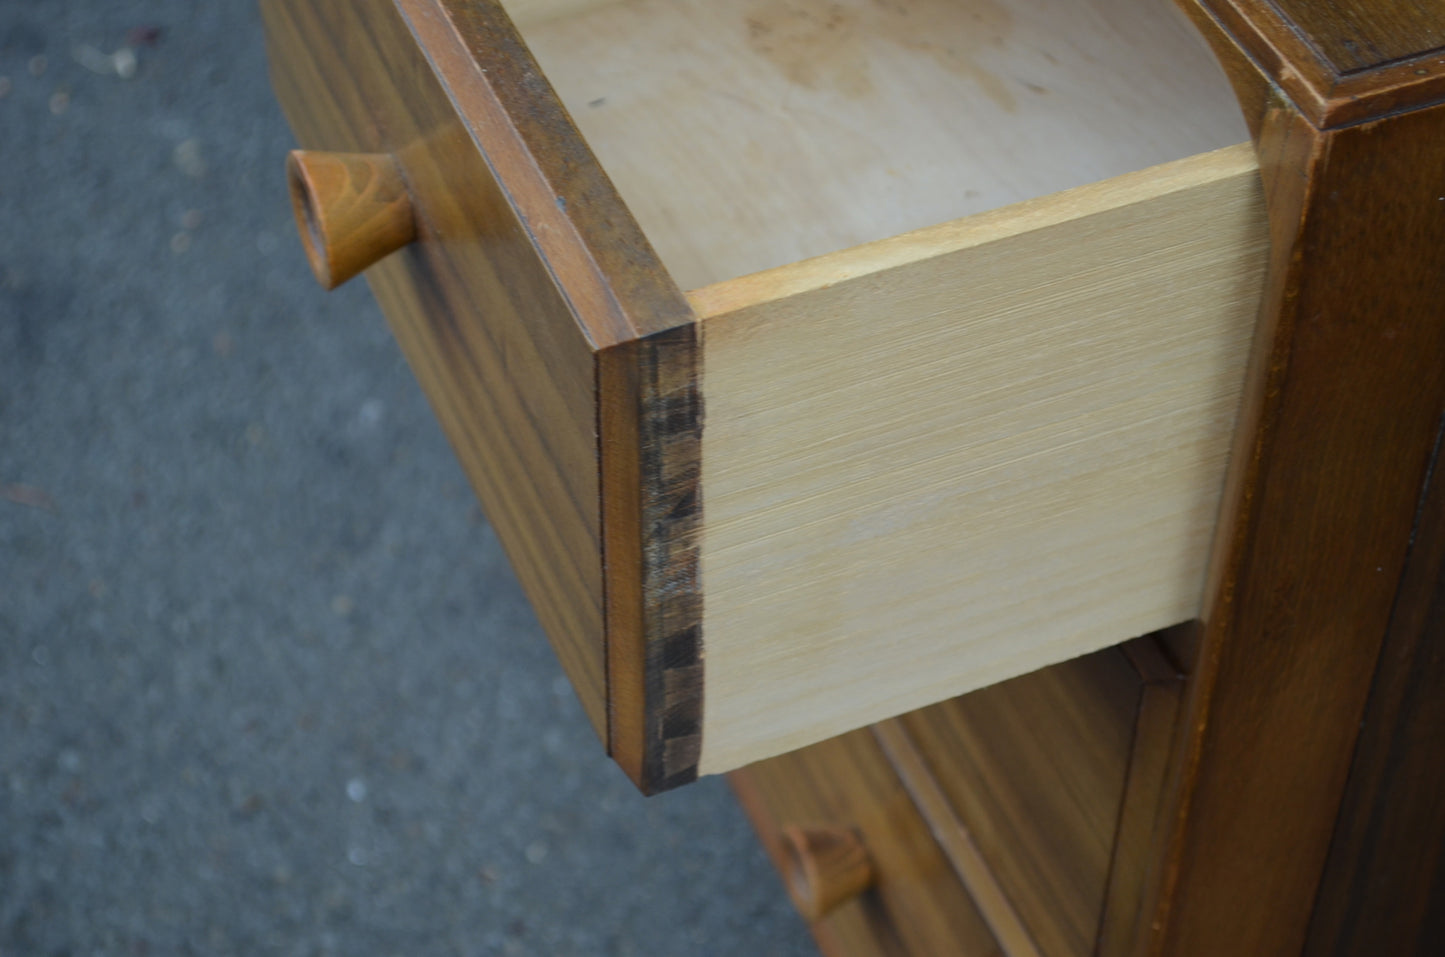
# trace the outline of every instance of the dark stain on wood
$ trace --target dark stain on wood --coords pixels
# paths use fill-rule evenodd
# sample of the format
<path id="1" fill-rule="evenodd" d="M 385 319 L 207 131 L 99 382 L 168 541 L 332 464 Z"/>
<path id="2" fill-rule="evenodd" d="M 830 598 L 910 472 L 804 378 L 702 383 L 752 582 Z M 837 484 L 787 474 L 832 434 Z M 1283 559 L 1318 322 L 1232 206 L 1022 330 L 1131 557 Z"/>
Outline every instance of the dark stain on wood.
<path id="1" fill-rule="evenodd" d="M 1262 83 L 1235 77 L 1246 110 L 1258 110 L 1257 142 L 1269 211 L 1272 256 L 1214 551 L 1208 591 L 1165 817 L 1170 833 L 1156 847 L 1160 887 L 1151 954 L 1300 953 L 1305 946 L 1349 780 L 1360 776 L 1356 742 L 1376 692 L 1371 689 L 1408 567 L 1419 502 L 1445 406 L 1445 277 L 1439 252 L 1445 245 L 1438 172 L 1445 152 L 1445 108 L 1389 62 L 1345 77 L 1321 65 L 1316 54 L 1349 34 L 1303 36 L 1304 22 L 1283 23 L 1277 8 L 1249 0 L 1198 0 L 1217 45 L 1238 43 L 1244 56 L 1234 68 L 1261 70 Z M 1388 31 L 1394 3 L 1381 3 L 1372 24 Z M 1317 953 L 1335 953 L 1336 938 L 1319 940 Z M 1394 36 L 1402 50 L 1420 38 Z M 1311 22 L 1343 29 L 1337 19 Z"/>
<path id="2" fill-rule="evenodd" d="M 703 684 L 702 594 L 698 576 L 698 538 L 702 511 L 700 458 L 704 409 L 697 374 L 700 358 L 695 326 L 687 326 L 649 337 L 641 357 L 642 526 L 644 538 L 643 601 L 646 636 L 647 714 L 646 788 L 661 791 L 696 780 L 701 747 Z"/>
<path id="3" fill-rule="evenodd" d="M 1434 52 L 1445 45 L 1445 3 L 1440 0 L 1270 0 L 1271 5 L 1285 18 L 1293 22 L 1301 33 L 1336 72 L 1343 75 L 1376 69 L 1382 66 Z"/>
<path id="4" fill-rule="evenodd" d="M 870 41 L 890 42 L 931 59 L 948 72 L 971 80 L 1000 108 L 1013 113 L 1018 104 L 1009 82 L 980 62 L 987 49 L 1000 46 L 1012 29 L 1012 14 L 995 0 L 970 0 L 964 4 L 919 0 L 873 0 L 845 3 L 838 0 L 789 0 L 757 4 L 745 17 L 746 38 L 752 50 L 771 62 L 789 81 L 809 89 L 829 90 L 855 100 L 874 93 L 869 48 Z"/>

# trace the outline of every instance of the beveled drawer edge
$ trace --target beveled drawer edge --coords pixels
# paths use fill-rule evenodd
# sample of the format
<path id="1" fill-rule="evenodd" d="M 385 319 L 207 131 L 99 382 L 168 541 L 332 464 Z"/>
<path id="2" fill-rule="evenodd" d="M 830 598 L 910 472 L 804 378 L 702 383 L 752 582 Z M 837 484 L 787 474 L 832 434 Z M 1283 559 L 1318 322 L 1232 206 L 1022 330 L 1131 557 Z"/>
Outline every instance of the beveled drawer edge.
<path id="1" fill-rule="evenodd" d="M 570 301 L 580 330 L 598 351 L 693 322 L 692 310 L 607 176 L 498 0 L 388 0 L 398 8 L 471 136 L 505 186 L 541 255 Z"/>
<path id="2" fill-rule="evenodd" d="M 1137 953 L 1150 934 L 1146 915 L 1150 913 L 1159 882 L 1158 875 L 1151 873 L 1152 858 L 1129 867 L 1125 861 L 1130 853 L 1145 854 L 1159 837 L 1166 787 L 1186 683 L 1185 667 L 1173 659 L 1171 650 L 1187 644 L 1198 623 L 1188 622 L 1129 641 L 1119 646 L 1141 680 L 1135 720 L 1135 728 L 1100 920 L 1096 953 L 1101 957 L 1124 957 Z"/>
<path id="3" fill-rule="evenodd" d="M 872 733 L 938 844 L 950 862 L 1007 957 L 1041 957 L 1041 953 L 964 824 L 931 774 L 910 733 L 899 719 L 891 719 L 871 726 Z"/>
<path id="4" fill-rule="evenodd" d="M 643 792 L 652 794 L 696 780 L 701 746 L 702 679 L 701 590 L 697 580 L 696 539 L 701 522 L 700 451 L 702 412 L 695 315 L 570 118 L 501 5 L 493 0 L 395 0 L 485 156 L 491 138 L 521 161 L 505 182 L 539 251 L 596 351 L 595 384 L 600 495 L 608 751 Z"/>
<path id="5" fill-rule="evenodd" d="M 1102 900 L 1094 952 L 1101 957 L 1120 957 L 1134 953 L 1149 935 L 1143 923 L 1156 877 L 1142 867 L 1126 865 L 1129 852 L 1141 853 L 1156 837 L 1172 745 L 1187 677 L 1165 649 L 1197 624 L 1189 622 L 1126 642 L 1118 647 L 1140 681 L 1124 794 L 1120 803 L 1107 879 Z M 1004 952 L 1011 957 L 1043 957 L 1039 948 L 971 834 L 930 769 L 914 737 L 900 717 L 875 724 L 869 728 L 904 787 Z"/>
<path id="6" fill-rule="evenodd" d="M 1250 145 L 1241 144 L 689 292 L 699 319 L 708 406 L 702 457 L 708 509 L 700 562 L 707 599 L 708 691 L 702 773 L 722 772 L 1096 650 L 1195 616 L 1261 287 L 1266 233 L 1258 162 Z M 1060 369 L 1116 370 L 1061 387 Z M 1024 543 L 1054 549 L 1046 570 Z"/>

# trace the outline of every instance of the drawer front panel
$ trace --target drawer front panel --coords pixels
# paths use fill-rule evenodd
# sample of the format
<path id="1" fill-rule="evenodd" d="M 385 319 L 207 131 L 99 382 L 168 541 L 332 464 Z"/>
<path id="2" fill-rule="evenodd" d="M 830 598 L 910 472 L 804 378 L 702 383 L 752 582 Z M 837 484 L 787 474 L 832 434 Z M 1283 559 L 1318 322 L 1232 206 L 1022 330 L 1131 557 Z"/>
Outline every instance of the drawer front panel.
<path id="1" fill-rule="evenodd" d="M 861 837 L 875 870 L 874 886 L 813 924 L 813 932 L 829 957 L 954 954 L 982 957 L 1003 953 L 870 731 L 861 730 L 745 768 L 730 775 L 731 782 L 775 864 L 786 873 L 790 866 L 783 832 L 791 826 L 854 829 Z"/>
<path id="2" fill-rule="evenodd" d="M 367 277 L 593 723 L 605 741 L 610 737 L 605 631 L 605 541 L 640 539 L 638 527 L 606 526 L 601 470 L 600 357 L 623 348 L 633 361 L 608 366 L 613 380 L 635 377 L 637 364 L 648 358 L 646 335 L 687 322 L 689 311 L 497 4 L 423 0 L 264 0 L 263 7 L 274 86 L 298 139 L 306 148 L 392 155 L 402 171 L 415 215 L 418 241 L 367 270 Z M 646 476 L 635 441 L 609 463 L 629 488 L 645 488 Z M 632 415 L 648 406 L 648 381 L 629 384 L 639 401 L 616 416 L 613 431 L 640 431 Z"/>
<path id="3" fill-rule="evenodd" d="M 900 720 L 933 776 L 1043 955 L 1084 957 L 1094 952 L 1129 764 L 1140 682 L 1121 651 L 1109 649 L 906 715 Z"/>
<path id="4" fill-rule="evenodd" d="M 826 950 L 847 953 L 986 953 L 997 949 L 1011 957 L 1112 957 L 1133 954 L 1146 937 L 1148 900 L 1156 876 L 1148 871 L 1184 680 L 1150 636 L 933 706 L 732 773 L 732 782 L 785 878 L 797 874 L 795 824 L 823 836 L 836 827 L 856 828 L 873 859 L 878 882 L 875 890 L 821 920 L 815 929 Z M 932 908 L 956 908 L 959 888 L 967 897 L 965 913 L 988 929 L 988 940 L 964 927 L 939 924 Z M 952 871 L 956 884 L 934 873 L 941 857 Z"/>
<path id="5" fill-rule="evenodd" d="M 390 2 L 282 2 L 264 4 L 274 84 L 299 142 L 311 148 L 391 153 L 401 159 L 424 240 L 368 270 L 371 286 L 464 467 L 598 731 L 605 729 L 601 570 L 595 428 L 592 415 L 593 355 L 506 196 L 431 69 L 400 12 Z"/>

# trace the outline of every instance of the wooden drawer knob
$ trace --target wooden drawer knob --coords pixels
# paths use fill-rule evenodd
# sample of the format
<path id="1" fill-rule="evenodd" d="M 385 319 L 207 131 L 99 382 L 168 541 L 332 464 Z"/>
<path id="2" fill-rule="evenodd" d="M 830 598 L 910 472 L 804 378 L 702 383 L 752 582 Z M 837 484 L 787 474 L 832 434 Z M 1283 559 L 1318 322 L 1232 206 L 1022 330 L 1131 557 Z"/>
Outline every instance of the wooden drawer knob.
<path id="1" fill-rule="evenodd" d="M 389 154 L 360 154 L 295 150 L 289 154 L 287 164 L 288 183 L 294 211 L 306 254 L 318 281 L 328 290 L 335 288 L 363 270 L 416 238 L 415 222 L 409 193 L 396 161 Z"/>
<path id="2" fill-rule="evenodd" d="M 870 855 L 856 831 L 844 828 L 787 826 L 783 831 L 784 877 L 790 897 L 801 914 L 810 922 L 819 920 L 835 908 L 863 892 L 874 882 L 875 874 Z"/>

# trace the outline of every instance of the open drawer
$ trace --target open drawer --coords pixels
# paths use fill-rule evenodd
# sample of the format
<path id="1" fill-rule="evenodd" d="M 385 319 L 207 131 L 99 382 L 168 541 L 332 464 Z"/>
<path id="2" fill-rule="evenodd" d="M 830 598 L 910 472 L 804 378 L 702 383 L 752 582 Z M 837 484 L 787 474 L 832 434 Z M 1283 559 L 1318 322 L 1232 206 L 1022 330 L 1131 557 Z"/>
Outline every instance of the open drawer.
<path id="1" fill-rule="evenodd" d="M 1256 166 L 1228 86 L 1201 42 L 1163 0 L 515 0 L 508 15 L 494 0 L 263 0 L 275 89 L 305 148 L 366 155 L 344 163 L 303 155 L 292 181 L 314 259 L 347 257 L 366 274 L 589 714 L 616 761 L 649 792 L 730 769 L 1195 617 L 1258 298 L 1267 240 Z"/>

